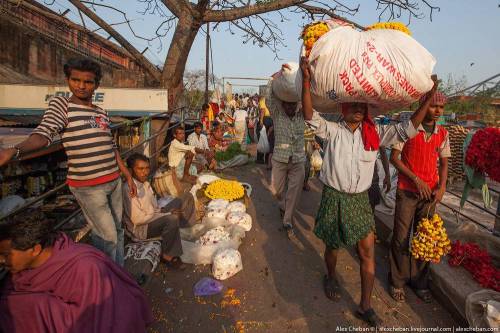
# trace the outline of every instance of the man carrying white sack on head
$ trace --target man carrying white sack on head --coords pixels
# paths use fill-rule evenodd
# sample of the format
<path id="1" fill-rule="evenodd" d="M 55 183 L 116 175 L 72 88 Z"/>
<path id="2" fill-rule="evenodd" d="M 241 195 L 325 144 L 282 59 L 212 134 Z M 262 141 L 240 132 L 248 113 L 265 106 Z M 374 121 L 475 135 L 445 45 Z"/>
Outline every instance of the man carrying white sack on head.
<path id="1" fill-rule="evenodd" d="M 341 103 L 343 119 L 339 122 L 329 122 L 313 113 L 310 85 L 311 72 L 307 58 L 303 57 L 300 62 L 303 77 L 302 94 L 303 116 L 309 126 L 315 130 L 315 135 L 324 141 L 323 145 L 325 153 L 320 178 L 324 185 L 321 202 L 316 218 L 314 234 L 325 243 L 325 261 L 328 273 L 324 278 L 324 293 L 330 300 L 337 300 L 340 296 L 340 287 L 336 277 L 335 270 L 339 248 L 356 245 L 360 260 L 361 290 L 361 301 L 356 314 L 373 327 L 378 327 L 383 323 L 371 307 L 370 301 L 373 288 L 375 271 L 374 242 L 374 233 L 375 227 L 373 213 L 369 204 L 368 191 L 372 182 L 373 173 L 379 147 L 405 141 L 417 135 L 417 128 L 424 119 L 428 105 L 437 88 L 437 78 L 433 76 L 434 86 L 425 101 L 412 116 L 410 121 L 393 125 L 376 126 L 368 114 L 368 103 Z"/>
<path id="2" fill-rule="evenodd" d="M 288 102 L 278 99 L 273 92 L 271 87 L 269 87 L 269 96 L 266 100 L 273 121 L 274 135 L 274 149 L 272 157 L 272 187 L 274 194 L 279 201 L 279 207 L 283 225 L 286 232 L 289 238 L 294 236 L 293 225 L 293 218 L 302 190 L 305 174 L 305 151 L 304 134 L 305 126 L 303 114 L 300 110 L 300 105 L 296 102 Z M 284 68 L 290 68 L 285 63 Z"/>

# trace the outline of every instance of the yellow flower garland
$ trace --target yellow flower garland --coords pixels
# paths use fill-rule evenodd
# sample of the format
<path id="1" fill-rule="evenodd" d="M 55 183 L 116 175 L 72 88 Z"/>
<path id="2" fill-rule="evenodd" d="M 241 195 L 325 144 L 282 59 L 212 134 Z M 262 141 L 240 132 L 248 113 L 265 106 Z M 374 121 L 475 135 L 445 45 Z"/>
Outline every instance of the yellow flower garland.
<path id="1" fill-rule="evenodd" d="M 412 240 L 411 245 L 411 253 L 414 258 L 426 261 L 431 261 L 438 264 L 442 256 L 447 254 L 451 249 L 451 245 L 447 235 L 446 230 L 443 226 L 443 222 L 437 213 L 431 219 L 423 218 L 419 223 L 417 227 L 417 231 Z"/>
<path id="2" fill-rule="evenodd" d="M 305 26 L 302 32 L 301 37 L 306 50 L 306 56 L 308 56 L 314 44 L 319 38 L 330 30 L 327 24 L 323 22 L 315 22 Z"/>
<path id="3" fill-rule="evenodd" d="M 388 29 L 397 30 L 407 34 L 407 35 L 411 36 L 411 32 L 408 28 L 407 26 L 400 22 L 380 22 L 367 27 L 367 30 L 384 29 Z"/>
<path id="4" fill-rule="evenodd" d="M 205 191 L 206 196 L 211 199 L 224 199 L 230 201 L 241 199 L 244 195 L 244 189 L 242 185 L 238 181 L 234 181 L 221 179 L 213 182 L 208 185 Z"/>

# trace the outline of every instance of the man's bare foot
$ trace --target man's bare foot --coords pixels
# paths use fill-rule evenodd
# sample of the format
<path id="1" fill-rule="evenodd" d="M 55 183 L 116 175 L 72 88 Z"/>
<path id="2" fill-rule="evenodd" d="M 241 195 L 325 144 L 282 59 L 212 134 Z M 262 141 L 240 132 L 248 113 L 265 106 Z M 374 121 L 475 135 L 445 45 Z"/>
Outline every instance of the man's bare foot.
<path id="1" fill-rule="evenodd" d="M 184 182 L 189 183 L 195 185 L 197 180 L 197 177 L 190 175 L 184 175 L 181 180 L 181 182 Z"/>

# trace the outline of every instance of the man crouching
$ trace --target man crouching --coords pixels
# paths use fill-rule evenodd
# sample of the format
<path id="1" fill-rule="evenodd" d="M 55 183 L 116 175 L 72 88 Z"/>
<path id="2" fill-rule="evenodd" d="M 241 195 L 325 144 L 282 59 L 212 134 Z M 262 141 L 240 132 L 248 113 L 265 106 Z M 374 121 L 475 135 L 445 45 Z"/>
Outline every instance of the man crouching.
<path id="1" fill-rule="evenodd" d="M 30 332 L 145 332 L 148 324 L 152 322 L 152 315 L 149 303 L 140 287 L 124 269 L 116 264 L 102 252 L 88 245 L 73 242 L 66 234 L 53 231 L 54 221 L 49 220 L 39 211 L 31 209 L 17 215 L 0 228 L 0 262 L 11 274 L 0 285 L 0 331 L 21 333 Z"/>

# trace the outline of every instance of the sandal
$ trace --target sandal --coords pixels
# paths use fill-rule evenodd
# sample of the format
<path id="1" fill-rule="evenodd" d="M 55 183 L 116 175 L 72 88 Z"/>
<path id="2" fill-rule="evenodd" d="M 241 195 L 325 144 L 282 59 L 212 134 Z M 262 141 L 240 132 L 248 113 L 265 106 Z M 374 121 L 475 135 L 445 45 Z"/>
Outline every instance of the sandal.
<path id="1" fill-rule="evenodd" d="M 287 236 L 290 240 L 291 239 L 295 236 L 295 233 L 293 228 L 292 225 L 287 224 L 286 226 L 285 224 L 283 228 L 285 232 L 286 230 Z"/>
<path id="2" fill-rule="evenodd" d="M 414 289 L 414 292 L 417 296 L 419 298 L 425 303 L 431 303 L 432 301 L 432 295 L 429 289 Z"/>
<path id="3" fill-rule="evenodd" d="M 371 307 L 369 310 L 363 311 L 359 308 L 356 312 L 356 316 L 367 323 L 372 327 L 378 328 L 382 326 L 383 322 L 382 321 L 377 315 Z"/>
<path id="4" fill-rule="evenodd" d="M 168 268 L 176 270 L 183 270 L 187 267 L 186 266 L 179 257 L 174 257 L 171 261 L 163 260 L 165 264 L 167 267 Z"/>
<path id="5" fill-rule="evenodd" d="M 338 281 L 334 278 L 329 277 L 326 275 L 324 275 L 323 284 L 325 295 L 327 298 L 333 301 L 338 301 L 340 298 L 340 287 Z"/>
<path id="6" fill-rule="evenodd" d="M 397 302 L 402 303 L 406 301 L 406 297 L 405 293 L 404 288 L 397 288 L 391 285 L 390 288 L 390 294 L 393 299 Z"/>

